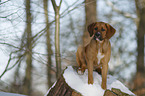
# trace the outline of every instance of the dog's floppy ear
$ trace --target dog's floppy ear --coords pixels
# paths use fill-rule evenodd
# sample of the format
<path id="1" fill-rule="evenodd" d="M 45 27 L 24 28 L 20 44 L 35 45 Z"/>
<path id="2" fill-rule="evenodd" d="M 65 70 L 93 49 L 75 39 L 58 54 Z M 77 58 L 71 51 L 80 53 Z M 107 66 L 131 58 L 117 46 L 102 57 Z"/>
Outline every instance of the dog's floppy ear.
<path id="1" fill-rule="evenodd" d="M 106 23 L 107 30 L 106 37 L 107 38 L 109 39 L 115 34 L 116 30 L 110 25 Z"/>
<path id="2" fill-rule="evenodd" d="M 93 23 L 88 26 L 88 31 L 90 35 L 91 38 L 93 35 L 94 27 L 96 24 L 97 23 Z"/>

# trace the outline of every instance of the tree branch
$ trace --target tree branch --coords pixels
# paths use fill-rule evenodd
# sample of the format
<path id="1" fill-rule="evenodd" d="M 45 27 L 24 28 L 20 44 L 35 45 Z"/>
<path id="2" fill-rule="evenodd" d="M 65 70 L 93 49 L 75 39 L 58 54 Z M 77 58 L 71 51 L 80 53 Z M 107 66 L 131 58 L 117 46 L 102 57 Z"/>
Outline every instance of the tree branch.
<path id="1" fill-rule="evenodd" d="M 57 9 L 56 1 L 55 0 L 51 0 L 54 10 L 55 12 Z"/>
<path id="2" fill-rule="evenodd" d="M 121 14 L 127 18 L 130 18 L 136 22 L 137 20 L 132 14 L 125 12 L 122 11 L 115 7 L 111 1 L 108 0 L 104 0 L 107 1 L 105 3 L 112 8 L 112 10 L 120 14 Z"/>
<path id="3" fill-rule="evenodd" d="M 0 5 L 1 5 L 11 0 L 7 0 L 7 1 L 0 3 Z"/>
<path id="4" fill-rule="evenodd" d="M 62 0 L 61 0 L 59 5 L 59 9 L 60 9 L 62 2 Z"/>
<path id="5" fill-rule="evenodd" d="M 6 66 L 4 71 L 3 72 L 0 76 L 1 79 L 2 77 L 5 73 L 13 68 L 20 62 L 21 62 L 22 58 L 25 54 L 27 52 L 25 52 L 21 55 L 20 55 L 17 57 L 12 57 L 12 54 L 17 52 L 19 51 L 13 51 L 15 52 L 11 52 L 9 55 L 9 59 Z M 19 59 L 9 68 L 10 63 L 12 59 L 14 59 L 17 58 Z"/>
<path id="6" fill-rule="evenodd" d="M 9 56 L 9 61 L 8 59 L 7 65 L 5 69 L 1 75 L 0 74 L 0 78 L 5 74 L 10 63 L 12 58 L 12 53 L 13 55 L 12 51 Z"/>
<path id="7" fill-rule="evenodd" d="M 17 49 L 21 49 L 20 48 L 8 43 L 3 42 L 5 43 L 1 42 L 0 43 L 1 44 L 13 47 Z"/>
<path id="8" fill-rule="evenodd" d="M 71 5 L 69 6 L 60 14 L 61 18 L 65 16 L 67 14 L 79 7 L 81 7 L 79 6 L 85 2 L 83 2 L 81 3 L 76 5 L 75 7 L 70 10 L 68 9 L 75 5 L 78 1 L 77 1 L 75 2 Z"/>
<path id="9" fill-rule="evenodd" d="M 21 62 L 22 58 L 24 55 L 25 54 L 18 56 L 18 60 L 16 61 L 14 65 L 9 68 L 7 68 L 7 71 L 11 70 L 13 68 L 20 62 Z"/>

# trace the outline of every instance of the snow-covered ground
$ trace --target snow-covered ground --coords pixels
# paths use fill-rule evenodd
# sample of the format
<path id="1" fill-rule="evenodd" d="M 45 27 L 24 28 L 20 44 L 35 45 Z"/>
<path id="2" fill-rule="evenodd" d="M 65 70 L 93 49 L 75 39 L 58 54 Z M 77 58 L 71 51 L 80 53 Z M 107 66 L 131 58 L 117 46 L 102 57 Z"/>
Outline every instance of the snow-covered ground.
<path id="1" fill-rule="evenodd" d="M 93 85 L 89 84 L 88 83 L 88 71 L 87 69 L 83 75 L 77 75 L 79 74 L 75 71 L 74 70 L 70 65 L 64 72 L 63 76 L 64 76 L 66 82 L 70 87 L 74 89 L 78 92 L 79 92 L 84 96 L 103 96 L 103 95 L 105 91 L 105 89 L 104 91 L 101 87 L 102 78 L 97 72 L 93 72 L 94 82 L 94 84 Z M 121 90 L 121 91 L 131 95 L 136 95 L 134 94 L 123 84 L 119 81 L 114 78 L 113 76 L 109 75 L 107 77 L 107 89 L 116 88 Z"/>
<path id="2" fill-rule="evenodd" d="M 25 95 L 24 95 L 12 93 L 0 92 L 0 96 L 27 96 Z"/>

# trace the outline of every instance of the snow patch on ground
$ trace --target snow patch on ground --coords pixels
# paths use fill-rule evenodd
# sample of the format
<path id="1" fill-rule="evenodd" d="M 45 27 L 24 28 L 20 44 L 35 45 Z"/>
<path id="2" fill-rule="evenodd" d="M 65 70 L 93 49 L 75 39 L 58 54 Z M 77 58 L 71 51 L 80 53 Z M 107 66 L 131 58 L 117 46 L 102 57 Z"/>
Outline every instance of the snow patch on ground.
<path id="1" fill-rule="evenodd" d="M 88 83 L 88 71 L 87 69 L 83 75 L 78 75 L 78 73 L 70 66 L 68 66 L 66 70 L 64 72 L 63 76 L 67 84 L 72 88 L 78 92 L 79 92 L 84 96 L 103 96 L 105 91 L 105 89 L 104 91 L 101 87 L 102 78 L 97 72 L 93 72 L 94 82 L 94 84 L 93 85 L 89 84 Z M 119 89 L 123 92 L 127 93 L 131 95 L 135 95 L 132 92 L 119 81 L 114 78 L 113 76 L 109 75 L 107 77 L 107 89 L 115 88 Z"/>
<path id="2" fill-rule="evenodd" d="M 1 92 L 0 91 L 0 96 L 27 96 L 25 95 L 17 94 L 13 93 Z"/>

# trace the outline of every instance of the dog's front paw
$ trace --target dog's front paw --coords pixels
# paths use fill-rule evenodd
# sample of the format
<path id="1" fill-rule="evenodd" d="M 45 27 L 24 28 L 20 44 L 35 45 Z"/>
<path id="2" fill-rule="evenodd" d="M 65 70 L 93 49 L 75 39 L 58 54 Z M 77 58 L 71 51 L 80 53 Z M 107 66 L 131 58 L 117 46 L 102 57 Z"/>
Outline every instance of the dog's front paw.
<path id="1" fill-rule="evenodd" d="M 91 79 L 88 79 L 88 84 L 93 84 L 94 83 L 93 79 L 89 80 Z"/>
<path id="2" fill-rule="evenodd" d="M 85 71 L 85 69 L 81 68 L 80 67 L 77 71 L 77 72 L 79 75 L 83 75 Z"/>
<path id="3" fill-rule="evenodd" d="M 102 89 L 106 90 L 106 86 L 107 88 L 106 84 L 103 84 L 103 82 L 101 85 Z"/>
<path id="4" fill-rule="evenodd" d="M 78 70 L 78 72 L 76 72 L 80 75 L 83 75 L 85 73 L 83 72 Z"/>

